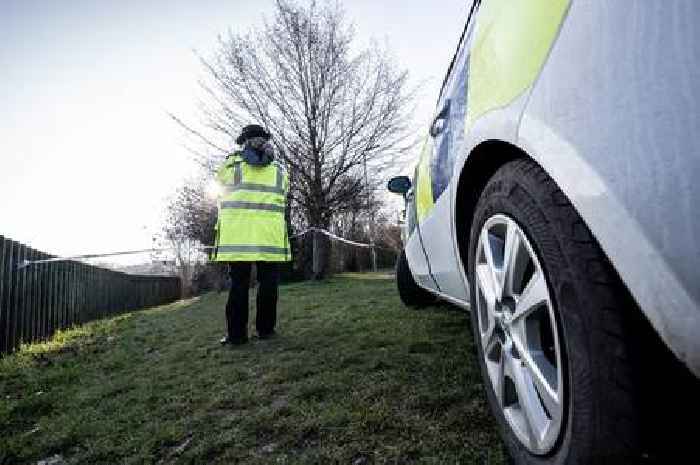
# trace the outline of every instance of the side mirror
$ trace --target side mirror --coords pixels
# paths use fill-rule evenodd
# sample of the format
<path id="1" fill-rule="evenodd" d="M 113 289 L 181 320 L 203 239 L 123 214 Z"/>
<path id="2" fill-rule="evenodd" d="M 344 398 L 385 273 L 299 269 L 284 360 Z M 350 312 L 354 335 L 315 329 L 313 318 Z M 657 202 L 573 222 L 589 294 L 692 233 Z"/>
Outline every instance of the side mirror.
<path id="1" fill-rule="evenodd" d="M 388 183 L 387 187 L 389 191 L 396 194 L 400 194 L 404 196 L 408 193 L 412 185 L 410 178 L 407 176 L 397 176 L 390 179 Z"/>

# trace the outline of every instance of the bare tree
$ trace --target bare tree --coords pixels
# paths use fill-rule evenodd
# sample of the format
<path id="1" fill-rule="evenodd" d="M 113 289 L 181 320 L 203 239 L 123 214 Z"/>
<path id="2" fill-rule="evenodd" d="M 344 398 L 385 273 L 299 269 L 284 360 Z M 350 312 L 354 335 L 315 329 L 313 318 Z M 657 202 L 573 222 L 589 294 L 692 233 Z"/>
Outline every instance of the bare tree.
<path id="1" fill-rule="evenodd" d="M 216 206 L 212 196 L 208 195 L 204 179 L 191 179 L 182 185 L 170 200 L 166 208 L 164 225 L 161 234 L 154 238 L 155 245 L 172 249 L 172 253 L 167 253 L 165 258 L 174 262 L 176 272 L 182 280 L 184 296 L 191 296 L 193 279 L 199 263 L 203 261 L 207 254 L 201 251 L 200 245 L 212 245 L 214 241 L 214 227 L 216 219 Z M 161 254 L 153 258 L 162 260 Z"/>
<path id="2" fill-rule="evenodd" d="M 277 0 L 274 18 L 248 34 L 229 33 L 219 37 L 218 50 L 209 58 L 200 56 L 207 77 L 201 83 L 205 97 L 200 103 L 204 127 L 198 130 L 176 120 L 218 155 L 210 156 L 207 149 L 200 160 L 210 169 L 222 160 L 222 147 L 230 146 L 244 124 L 254 122 L 265 125 L 271 133 L 281 161 L 290 173 L 290 198 L 294 223 L 301 226 L 312 226 L 327 229 L 337 213 L 356 208 L 358 198 L 367 198 L 366 189 L 374 189 L 381 176 L 377 175 L 412 147 L 410 118 L 413 96 L 407 85 L 407 72 L 396 68 L 386 51 L 376 47 L 358 51 L 354 44 L 354 31 L 337 2 L 299 4 L 293 0 Z M 364 168 L 370 173 L 370 186 L 365 185 Z"/>
<path id="3" fill-rule="evenodd" d="M 187 180 L 183 185 L 179 187 L 167 206 L 164 230 L 171 235 L 190 239 L 204 245 L 214 245 L 214 229 L 216 221 L 216 204 L 215 197 L 207 191 L 207 178 L 200 177 Z"/>

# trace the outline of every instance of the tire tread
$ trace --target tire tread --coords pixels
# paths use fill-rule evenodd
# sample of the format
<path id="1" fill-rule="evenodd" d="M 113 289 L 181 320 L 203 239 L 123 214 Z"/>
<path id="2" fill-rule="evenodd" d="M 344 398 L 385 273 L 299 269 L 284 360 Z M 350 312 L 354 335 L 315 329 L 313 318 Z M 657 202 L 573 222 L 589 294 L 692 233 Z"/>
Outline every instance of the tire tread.
<path id="1" fill-rule="evenodd" d="M 636 340 L 634 332 L 639 310 L 586 224 L 560 189 L 541 167 L 529 159 L 519 159 L 506 164 L 496 172 L 485 188 L 475 212 L 475 221 L 488 198 L 499 197 L 505 199 L 523 195 L 518 204 L 523 218 L 537 218 L 530 227 L 532 236 L 542 239 L 554 237 L 556 243 L 546 239 L 541 244 L 543 250 L 558 250 L 565 264 L 564 272 L 572 274 L 561 279 L 570 281 L 577 294 L 585 296 L 588 301 L 582 303 L 585 308 L 599 310 L 598 315 L 570 318 L 566 327 L 583 335 L 595 357 L 590 359 L 592 382 L 590 386 L 597 403 L 592 418 L 594 422 L 590 446 L 606 446 L 592 453 L 596 464 L 613 464 L 637 463 L 641 454 L 639 401 L 635 387 L 638 381 L 640 362 L 634 358 Z M 521 462 L 537 464 L 551 463 L 527 455 L 530 459 Z M 586 464 L 591 462 L 574 460 L 566 464 Z M 541 228 L 550 228 L 554 233 L 544 234 Z"/>

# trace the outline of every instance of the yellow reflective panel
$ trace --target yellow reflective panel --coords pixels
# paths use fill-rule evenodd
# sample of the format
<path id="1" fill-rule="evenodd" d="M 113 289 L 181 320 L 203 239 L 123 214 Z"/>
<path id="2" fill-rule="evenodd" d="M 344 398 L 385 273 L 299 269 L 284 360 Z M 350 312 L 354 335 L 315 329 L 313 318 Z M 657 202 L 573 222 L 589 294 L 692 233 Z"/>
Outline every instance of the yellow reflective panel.
<path id="1" fill-rule="evenodd" d="M 264 212 L 231 210 L 230 213 L 222 214 L 219 219 L 220 225 L 217 240 L 218 251 L 214 261 L 291 261 L 291 254 L 284 215 Z M 283 249 L 290 252 L 284 254 L 272 253 L 268 249 Z M 246 246 L 249 250 L 237 250 Z"/>
<path id="2" fill-rule="evenodd" d="M 420 157 L 417 171 L 416 190 L 415 194 L 416 198 L 416 211 L 419 223 L 423 221 L 434 207 L 434 203 L 432 190 L 431 169 L 431 161 L 433 150 L 432 138 L 427 137 L 422 149 Z"/>
<path id="3" fill-rule="evenodd" d="M 249 183 L 255 183 L 269 185 L 275 185 L 276 183 L 277 168 L 273 165 L 259 166 L 252 166 L 245 163 L 243 165 L 243 181 Z"/>
<path id="4" fill-rule="evenodd" d="M 283 217 L 275 218 L 265 217 L 265 215 L 259 215 L 252 213 L 234 212 L 234 214 L 222 216 L 221 223 L 220 240 L 219 244 L 242 244 L 272 246 L 284 247 L 286 226 Z M 244 220 L 247 227 L 240 227 Z"/>
<path id="5" fill-rule="evenodd" d="M 465 127 L 468 130 L 476 119 L 491 110 L 507 106 L 533 84 L 545 62 L 568 8 L 570 0 L 484 0 L 478 13 L 476 35 L 471 51 L 468 93 L 468 106 Z"/>
<path id="6" fill-rule="evenodd" d="M 283 206 L 286 204 L 286 199 L 283 194 L 259 192 L 244 190 L 238 190 L 226 194 L 220 197 L 221 201 L 240 201 L 260 203 Z"/>

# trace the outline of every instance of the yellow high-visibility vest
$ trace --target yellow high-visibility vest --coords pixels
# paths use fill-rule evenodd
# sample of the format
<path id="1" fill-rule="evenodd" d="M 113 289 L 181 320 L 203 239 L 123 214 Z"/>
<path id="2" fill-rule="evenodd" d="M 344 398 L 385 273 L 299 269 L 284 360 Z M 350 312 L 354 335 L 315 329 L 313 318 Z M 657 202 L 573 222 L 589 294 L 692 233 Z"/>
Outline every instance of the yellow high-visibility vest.
<path id="1" fill-rule="evenodd" d="M 291 255 L 285 218 L 286 199 L 288 191 L 288 177 L 283 168 L 275 162 L 262 166 L 248 165 L 237 152 L 228 157 L 217 173 L 217 179 L 223 191 L 218 200 L 218 215 L 216 227 L 216 248 L 212 260 L 219 262 L 255 261 L 276 262 L 291 261 Z"/>

